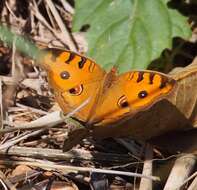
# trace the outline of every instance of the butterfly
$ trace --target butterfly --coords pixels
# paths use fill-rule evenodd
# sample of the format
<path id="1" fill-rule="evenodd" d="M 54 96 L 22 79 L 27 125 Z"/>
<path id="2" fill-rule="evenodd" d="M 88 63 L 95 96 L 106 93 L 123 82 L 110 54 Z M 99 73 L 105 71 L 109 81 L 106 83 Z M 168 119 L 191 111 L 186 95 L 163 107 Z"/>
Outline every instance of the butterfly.
<path id="1" fill-rule="evenodd" d="M 171 93 L 176 86 L 176 80 L 160 72 L 146 70 L 130 71 L 119 75 L 116 69 L 112 67 L 111 71 L 107 72 L 103 69 L 93 60 L 77 53 L 66 50 L 54 49 L 50 49 L 46 55 L 42 58 L 42 62 L 47 72 L 49 82 L 54 92 L 55 97 L 61 108 L 65 114 L 72 112 L 75 109 L 88 99 L 88 103 L 72 116 L 85 124 L 87 128 L 92 130 L 94 134 L 104 137 L 113 136 L 126 136 L 130 135 L 137 138 L 147 139 L 163 133 L 176 127 L 181 121 L 178 116 L 176 120 L 175 118 L 176 108 L 167 101 L 167 97 L 169 97 Z M 165 126 L 170 124 L 169 128 Z M 170 121 L 174 119 L 174 123 Z"/>

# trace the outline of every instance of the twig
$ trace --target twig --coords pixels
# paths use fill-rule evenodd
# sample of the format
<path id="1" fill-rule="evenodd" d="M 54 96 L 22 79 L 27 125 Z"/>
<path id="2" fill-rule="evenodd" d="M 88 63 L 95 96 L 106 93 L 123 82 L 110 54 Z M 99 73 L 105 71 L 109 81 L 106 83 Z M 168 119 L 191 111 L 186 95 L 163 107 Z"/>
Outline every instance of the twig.
<path id="1" fill-rule="evenodd" d="M 149 179 L 155 181 L 160 181 L 160 178 L 156 176 L 148 176 L 141 174 L 129 172 L 117 171 L 101 169 L 85 167 L 67 166 L 64 165 L 52 164 L 52 162 L 43 163 L 33 162 L 17 161 L 13 161 L 15 162 L 8 160 L 0 160 L 0 164 L 4 165 L 7 164 L 18 165 L 22 165 L 33 166 L 56 171 L 63 172 L 63 173 L 66 172 L 66 173 L 70 172 L 74 172 L 78 171 L 83 172 L 89 172 L 102 173 L 115 175 L 122 175 L 136 177 L 144 178 Z"/>
<path id="2" fill-rule="evenodd" d="M 116 166 L 108 167 L 108 169 L 112 169 L 123 168 L 134 165 L 139 164 L 144 164 L 144 161 L 142 161 L 138 159 L 140 161 L 130 163 L 124 164 L 120 166 Z M 181 155 L 180 153 L 176 155 L 172 155 L 168 157 L 160 159 L 152 159 L 149 161 L 154 162 L 161 161 L 159 162 L 163 161 L 167 161 L 181 156 L 186 155 L 182 153 Z"/>
<path id="3" fill-rule="evenodd" d="M 56 149 L 38 148 L 13 146 L 8 149 L 0 149 L 0 155 L 7 155 L 14 156 L 12 155 L 19 156 L 37 158 L 47 159 L 56 160 L 69 160 L 73 159 L 78 160 L 87 160 L 91 161 L 95 160 L 100 161 L 117 162 L 121 163 L 121 162 L 125 163 L 126 162 L 133 162 L 134 160 L 133 158 L 128 155 L 124 154 L 104 153 L 96 152 L 92 152 L 84 150 L 78 149 L 73 149 L 67 152 L 62 152 L 62 150 Z"/>
<path id="4" fill-rule="evenodd" d="M 153 157 L 153 150 L 151 146 L 149 145 L 147 145 L 146 148 L 145 156 L 145 160 L 143 169 L 143 173 L 141 174 L 148 175 L 152 175 L 153 166 L 153 162 L 151 161 Z M 140 184 L 139 190 L 152 190 L 152 181 L 144 178 L 142 178 Z"/>

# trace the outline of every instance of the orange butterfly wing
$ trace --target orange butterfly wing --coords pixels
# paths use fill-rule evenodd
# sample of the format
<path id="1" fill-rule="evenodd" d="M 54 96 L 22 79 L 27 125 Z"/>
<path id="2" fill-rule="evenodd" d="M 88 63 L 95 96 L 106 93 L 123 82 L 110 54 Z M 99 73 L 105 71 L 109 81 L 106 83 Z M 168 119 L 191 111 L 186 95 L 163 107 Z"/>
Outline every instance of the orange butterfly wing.
<path id="1" fill-rule="evenodd" d="M 51 49 L 49 53 L 44 57 L 43 66 L 47 70 L 48 78 L 50 84 L 53 90 L 57 101 L 62 109 L 66 114 L 71 112 L 82 104 L 89 99 L 88 103 L 81 108 L 78 112 L 73 116 L 82 121 L 86 122 L 88 119 L 94 104 L 97 99 L 101 85 L 105 75 L 105 71 L 100 68 L 94 61 L 85 57 L 69 51 L 55 49 Z"/>
<path id="2" fill-rule="evenodd" d="M 93 125 L 102 126 L 109 125 L 120 121 L 126 118 L 130 117 L 141 110 L 147 109 L 155 103 L 169 94 L 174 86 L 175 82 L 174 80 L 163 74 L 157 72 L 151 71 L 134 71 L 132 72 L 128 72 L 116 77 L 109 87 L 104 93 L 100 99 L 97 105 L 96 110 L 89 122 L 95 124 Z"/>

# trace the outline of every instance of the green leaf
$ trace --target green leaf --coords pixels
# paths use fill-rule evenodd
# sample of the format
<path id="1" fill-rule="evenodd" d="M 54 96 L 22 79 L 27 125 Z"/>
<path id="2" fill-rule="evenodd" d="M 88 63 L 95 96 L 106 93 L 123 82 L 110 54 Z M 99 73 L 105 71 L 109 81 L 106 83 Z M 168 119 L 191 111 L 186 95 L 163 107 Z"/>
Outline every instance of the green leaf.
<path id="1" fill-rule="evenodd" d="M 26 39 L 25 38 L 14 33 L 8 28 L 6 26 L 0 25 L 0 40 L 7 44 L 8 46 L 12 47 L 12 45 L 14 45 L 18 51 L 27 55 L 34 59 L 38 60 L 44 56 L 42 55 L 46 52 L 41 51 L 37 46 L 36 48 L 35 44 Z"/>
<path id="2" fill-rule="evenodd" d="M 166 48 L 172 48 L 172 38 L 178 36 L 187 39 L 191 34 L 189 26 L 187 23 L 187 18 L 183 16 L 175 10 L 168 8 L 167 4 L 168 0 L 90 0 L 76 0 L 76 13 L 74 18 L 73 29 L 75 31 L 79 31 L 83 25 L 91 25 L 86 35 L 89 47 L 88 55 L 97 61 L 102 66 L 106 69 L 108 69 L 114 66 L 118 67 L 119 71 L 122 72 L 132 69 L 145 69 L 151 61 L 159 57 L 162 51 Z"/>

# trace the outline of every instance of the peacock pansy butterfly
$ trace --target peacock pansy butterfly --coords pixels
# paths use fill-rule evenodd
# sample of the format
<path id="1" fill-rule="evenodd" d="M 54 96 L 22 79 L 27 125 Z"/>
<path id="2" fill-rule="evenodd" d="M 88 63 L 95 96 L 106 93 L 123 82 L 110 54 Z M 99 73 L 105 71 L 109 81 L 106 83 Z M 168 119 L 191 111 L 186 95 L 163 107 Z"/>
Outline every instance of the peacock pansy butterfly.
<path id="1" fill-rule="evenodd" d="M 75 114 L 74 118 L 83 122 L 90 128 L 94 130 L 95 129 L 101 131 L 105 134 L 105 129 L 111 130 L 110 126 L 116 129 L 114 126 L 126 123 L 128 125 L 128 120 L 135 118 L 137 113 L 150 109 L 152 107 L 158 102 L 165 99 L 176 85 L 176 81 L 168 76 L 158 72 L 145 70 L 143 71 L 132 71 L 117 75 L 116 70 L 113 68 L 110 72 L 106 72 L 97 64 L 92 60 L 76 53 L 66 50 L 52 49 L 51 48 L 43 59 L 43 64 L 47 71 L 50 85 L 54 90 L 56 99 L 64 113 L 69 113 L 80 105 L 89 98 L 88 104 Z M 124 136 L 130 134 L 135 136 L 135 131 L 133 131 L 133 126 L 131 125 L 128 130 L 123 129 L 117 128 L 116 133 L 119 133 Z M 151 136 L 149 134 L 146 138 Z M 137 125 L 139 124 L 135 123 L 133 124 Z M 139 126 L 135 126 L 136 129 Z M 108 132 L 108 133 L 110 137 L 110 132 Z"/>

